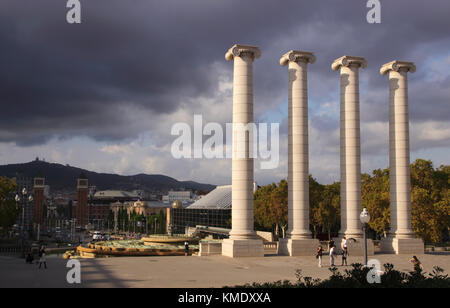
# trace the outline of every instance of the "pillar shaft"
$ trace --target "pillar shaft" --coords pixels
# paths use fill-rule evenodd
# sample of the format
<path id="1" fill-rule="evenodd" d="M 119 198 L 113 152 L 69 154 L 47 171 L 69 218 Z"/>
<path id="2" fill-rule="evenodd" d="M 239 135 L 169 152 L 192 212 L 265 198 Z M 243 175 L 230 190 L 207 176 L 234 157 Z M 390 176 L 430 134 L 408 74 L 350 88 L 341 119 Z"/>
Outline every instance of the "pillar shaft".
<path id="1" fill-rule="evenodd" d="M 309 154 L 308 131 L 308 102 L 307 79 L 307 63 L 315 63 L 315 57 L 312 53 L 292 50 L 284 55 L 280 60 L 281 65 L 288 65 L 289 73 L 289 83 L 288 102 L 289 106 L 288 115 L 289 120 L 288 165 L 288 181 L 289 185 L 288 204 L 288 238 L 295 239 L 311 239 L 309 219 Z"/>
<path id="2" fill-rule="evenodd" d="M 345 56 L 338 59 L 333 63 L 332 70 L 340 70 L 340 154 L 341 180 L 341 227 L 340 236 L 353 237 L 362 237 L 362 229 L 360 220 L 361 206 L 361 166 L 360 143 L 360 119 L 359 96 L 359 67 L 366 67 L 367 64 L 364 58 Z"/>
<path id="3" fill-rule="evenodd" d="M 289 171 L 288 177 L 289 181 L 288 207 L 289 215 L 289 227 L 288 236 L 293 239 L 306 237 L 310 238 L 309 223 L 309 172 L 308 139 L 308 109 L 307 86 L 307 63 L 303 61 L 298 62 L 290 61 L 289 66 L 289 151 L 288 159 Z"/>
<path id="4" fill-rule="evenodd" d="M 394 61 L 383 65 L 380 72 L 384 75 L 389 72 L 389 108 L 390 112 L 389 121 L 390 151 L 390 194 L 391 226 L 390 235 L 399 238 L 413 238 L 414 234 L 411 227 L 411 199 L 410 176 L 410 157 L 409 134 L 408 95 L 408 79 L 407 74 L 409 71 L 414 72 L 415 68 L 414 64 L 409 62 Z"/>
<path id="5" fill-rule="evenodd" d="M 250 150 L 253 145 L 252 130 L 243 130 L 248 124 L 253 125 L 253 62 L 255 58 L 259 57 L 260 53 L 258 47 L 236 45 L 229 50 L 226 56 L 227 60 L 234 60 L 233 101 L 233 147 L 232 170 L 232 230 L 230 234 L 230 238 L 236 240 L 254 239 L 256 236 L 254 229 L 253 191 L 254 185 L 254 164 L 253 157 Z"/>

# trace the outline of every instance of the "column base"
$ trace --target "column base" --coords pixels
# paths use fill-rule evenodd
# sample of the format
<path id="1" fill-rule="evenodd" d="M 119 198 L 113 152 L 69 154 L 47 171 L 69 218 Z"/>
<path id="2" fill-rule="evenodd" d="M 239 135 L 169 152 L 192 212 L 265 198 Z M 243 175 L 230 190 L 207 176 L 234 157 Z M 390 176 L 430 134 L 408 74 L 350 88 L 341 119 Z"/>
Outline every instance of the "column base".
<path id="1" fill-rule="evenodd" d="M 204 242 L 200 241 L 199 246 L 199 256 L 203 256 L 220 255 L 222 254 L 222 243 L 220 242 Z"/>
<path id="2" fill-rule="evenodd" d="M 347 236 L 347 243 L 349 256 L 364 256 L 364 239 L 362 238 L 356 238 Z M 376 253 L 375 252 L 374 244 L 372 239 L 367 239 L 367 252 L 368 256 L 372 256 Z M 333 238 L 334 241 L 337 249 L 338 253 L 342 253 L 342 247 L 345 241 L 343 238 L 339 237 L 340 238 Z"/>
<path id="3" fill-rule="evenodd" d="M 319 239 L 280 239 L 278 247 L 278 255 L 287 256 L 315 256 L 317 252 L 317 249 L 320 244 Z"/>
<path id="4" fill-rule="evenodd" d="M 381 250 L 383 253 L 404 254 L 424 254 L 425 252 L 424 242 L 420 239 L 416 238 L 403 238 L 389 237 L 381 240 Z"/>
<path id="5" fill-rule="evenodd" d="M 264 257 L 264 245 L 262 239 L 244 239 L 240 240 L 228 239 L 224 239 L 222 243 L 222 255 L 228 257 L 234 258 L 247 257 Z"/>

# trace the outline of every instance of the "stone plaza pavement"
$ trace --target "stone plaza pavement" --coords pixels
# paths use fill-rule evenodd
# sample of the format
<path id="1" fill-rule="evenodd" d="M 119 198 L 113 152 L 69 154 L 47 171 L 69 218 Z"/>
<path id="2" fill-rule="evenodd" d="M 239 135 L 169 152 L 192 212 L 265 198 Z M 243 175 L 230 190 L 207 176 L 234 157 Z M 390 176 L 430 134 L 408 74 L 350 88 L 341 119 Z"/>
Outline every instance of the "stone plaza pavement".
<path id="1" fill-rule="evenodd" d="M 0 287 L 86 287 L 144 287 L 157 288 L 161 287 L 176 288 L 204 288 L 240 285 L 249 282 L 264 282 L 282 280 L 295 280 L 295 269 L 302 269 L 305 276 L 311 276 L 315 278 L 325 278 L 329 276 L 329 271 L 327 267 L 329 263 L 328 256 L 324 256 L 324 268 L 318 268 L 315 257 L 295 257 L 273 256 L 269 255 L 263 258 L 249 258 L 233 259 L 221 256 L 200 257 L 196 256 L 184 257 L 134 257 L 91 259 L 81 259 L 82 273 L 82 283 L 78 285 L 69 285 L 66 281 L 66 275 L 69 269 L 65 267 L 67 261 L 59 257 L 48 257 L 48 270 L 39 270 L 36 265 L 28 265 L 21 259 L 0 256 Z M 446 273 L 450 273 L 450 253 L 434 254 L 418 255 L 424 266 L 426 272 L 430 272 L 433 266 L 441 266 Z M 396 269 L 409 272 L 413 267 L 409 262 L 410 255 L 390 255 L 376 255 L 372 258 L 378 259 L 383 264 L 388 262 L 394 264 Z M 362 262 L 362 257 L 349 257 L 349 263 Z M 341 270 L 350 267 L 337 267 Z M 339 257 L 336 264 L 340 264 Z"/>

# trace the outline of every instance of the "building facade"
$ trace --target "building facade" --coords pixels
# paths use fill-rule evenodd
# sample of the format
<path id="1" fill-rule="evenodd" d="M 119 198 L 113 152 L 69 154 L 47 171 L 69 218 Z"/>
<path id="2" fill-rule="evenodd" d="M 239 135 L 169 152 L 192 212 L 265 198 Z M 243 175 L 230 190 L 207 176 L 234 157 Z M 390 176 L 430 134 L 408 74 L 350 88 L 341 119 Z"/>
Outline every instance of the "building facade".
<path id="1" fill-rule="evenodd" d="M 179 201 L 183 203 L 192 202 L 193 202 L 193 198 L 194 196 L 192 192 L 193 191 L 169 191 L 167 195 L 163 196 L 163 202 L 170 203 L 177 201 Z"/>

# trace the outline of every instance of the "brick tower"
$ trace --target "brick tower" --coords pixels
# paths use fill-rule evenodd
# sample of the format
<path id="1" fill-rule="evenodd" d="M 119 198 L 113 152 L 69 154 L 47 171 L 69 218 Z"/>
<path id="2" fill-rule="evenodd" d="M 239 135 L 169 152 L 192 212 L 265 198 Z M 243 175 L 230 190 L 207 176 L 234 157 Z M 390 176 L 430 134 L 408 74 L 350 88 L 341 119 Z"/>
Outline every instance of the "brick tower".
<path id="1" fill-rule="evenodd" d="M 33 190 L 34 194 L 33 199 L 34 197 L 33 221 L 36 224 L 42 224 L 43 222 L 44 203 L 44 199 L 45 179 L 43 178 L 37 177 L 35 178 L 34 179 L 34 185 Z"/>
<path id="2" fill-rule="evenodd" d="M 87 222 L 88 208 L 88 180 L 84 174 L 81 174 L 77 181 L 77 189 L 78 201 L 76 211 L 76 218 L 77 220 L 76 224 L 82 228 L 86 226 Z"/>

